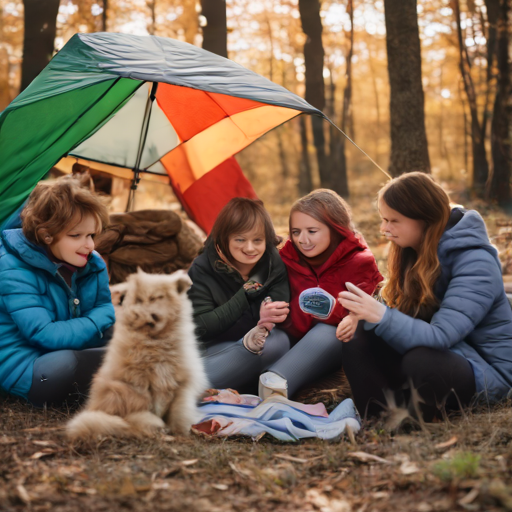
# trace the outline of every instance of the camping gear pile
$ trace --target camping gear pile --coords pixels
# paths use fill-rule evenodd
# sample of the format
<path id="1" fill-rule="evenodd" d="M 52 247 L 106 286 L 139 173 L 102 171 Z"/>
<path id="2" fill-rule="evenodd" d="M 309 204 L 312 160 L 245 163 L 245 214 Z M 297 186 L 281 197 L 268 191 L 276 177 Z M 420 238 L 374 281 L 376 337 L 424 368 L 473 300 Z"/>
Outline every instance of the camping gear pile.
<path id="1" fill-rule="evenodd" d="M 111 284 L 116 284 L 125 281 L 128 275 L 137 271 L 137 266 L 149 273 L 164 273 L 169 274 L 179 269 L 187 268 L 198 253 L 203 244 L 201 239 L 186 222 L 176 212 L 165 210 L 142 210 L 134 212 L 110 215 L 110 225 L 96 240 L 96 249 L 108 263 Z"/>

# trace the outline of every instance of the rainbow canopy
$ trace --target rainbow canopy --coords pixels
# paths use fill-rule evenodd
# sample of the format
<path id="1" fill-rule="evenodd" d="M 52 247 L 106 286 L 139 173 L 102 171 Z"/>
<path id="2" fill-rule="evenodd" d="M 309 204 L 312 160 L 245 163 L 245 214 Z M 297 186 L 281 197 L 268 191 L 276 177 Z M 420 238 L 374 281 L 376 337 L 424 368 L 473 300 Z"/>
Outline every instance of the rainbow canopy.
<path id="1" fill-rule="evenodd" d="M 255 194 L 232 156 L 266 132 L 302 113 L 324 115 L 300 97 L 231 61 L 189 44 L 166 38 L 109 33 L 75 34 L 42 72 L 0 115 L 0 224 L 22 204 L 38 181 L 63 157 L 68 156 L 129 169 L 135 172 L 168 175 L 172 186 L 187 210 L 208 230 L 213 216 L 232 196 Z"/>

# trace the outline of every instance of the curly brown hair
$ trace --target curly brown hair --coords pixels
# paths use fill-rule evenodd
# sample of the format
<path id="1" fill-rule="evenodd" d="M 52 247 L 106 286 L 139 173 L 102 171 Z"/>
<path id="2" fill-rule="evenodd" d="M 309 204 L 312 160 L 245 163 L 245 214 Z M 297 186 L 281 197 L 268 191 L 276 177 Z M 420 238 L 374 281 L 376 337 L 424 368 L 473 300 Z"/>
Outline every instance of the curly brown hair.
<path id="1" fill-rule="evenodd" d="M 108 225 L 109 219 L 107 207 L 101 202 L 100 198 L 88 189 L 81 187 L 79 180 L 65 177 L 57 180 L 39 182 L 30 195 L 27 204 L 21 214 L 23 232 L 27 239 L 33 243 L 41 245 L 50 243 L 69 227 L 80 222 L 87 215 L 92 215 L 96 222 L 96 233 L 98 234 Z"/>

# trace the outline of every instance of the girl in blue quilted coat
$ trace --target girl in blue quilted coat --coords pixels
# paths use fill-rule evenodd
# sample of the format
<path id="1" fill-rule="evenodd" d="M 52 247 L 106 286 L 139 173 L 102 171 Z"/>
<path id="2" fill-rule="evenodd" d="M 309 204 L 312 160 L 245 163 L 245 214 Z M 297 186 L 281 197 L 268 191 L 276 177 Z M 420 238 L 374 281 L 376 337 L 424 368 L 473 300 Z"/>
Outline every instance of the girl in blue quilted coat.
<path id="1" fill-rule="evenodd" d="M 508 396 L 512 387 L 512 311 L 505 293 L 497 250 L 490 244 L 483 218 L 475 211 L 450 206 L 448 195 L 429 175 L 414 172 L 404 174 L 385 185 L 378 195 L 379 212 L 382 219 L 381 231 L 391 242 L 388 260 L 388 278 L 382 291 L 385 306 L 354 286 L 341 293 L 339 299 L 343 306 L 361 319 L 354 337 L 343 345 L 343 364 L 360 413 L 372 416 L 380 414 L 391 395 L 398 404 L 407 402 L 415 389 L 419 396 L 419 407 L 425 420 L 433 419 L 442 410 L 453 410 L 469 404 L 477 397 L 491 403 Z"/>
<path id="2" fill-rule="evenodd" d="M 48 403 L 61 404 L 72 395 L 78 397 L 87 393 L 92 376 L 101 363 L 106 338 L 104 334 L 115 322 L 114 308 L 111 302 L 106 265 L 94 249 L 94 238 L 108 222 L 108 211 L 94 194 L 83 188 L 74 179 L 63 179 L 55 181 L 39 183 L 32 193 L 22 213 L 22 228 L 2 231 L 0 241 L 0 385 L 4 391 L 27 399 L 37 407 Z"/>

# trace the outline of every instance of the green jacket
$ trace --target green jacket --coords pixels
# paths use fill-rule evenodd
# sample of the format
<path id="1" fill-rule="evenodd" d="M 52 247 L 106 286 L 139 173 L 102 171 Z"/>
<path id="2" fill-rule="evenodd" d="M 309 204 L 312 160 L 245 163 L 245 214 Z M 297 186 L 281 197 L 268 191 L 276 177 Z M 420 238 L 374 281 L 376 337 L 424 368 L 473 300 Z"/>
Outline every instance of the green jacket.
<path id="1" fill-rule="evenodd" d="M 264 285 L 257 291 L 244 291 L 244 281 L 239 273 L 225 264 L 219 257 L 213 244 L 207 241 L 203 252 L 194 261 L 188 272 L 193 282 L 188 294 L 193 304 L 197 335 L 200 341 L 208 345 L 224 341 L 238 341 L 251 329 L 257 325 L 261 303 L 265 297 L 270 296 L 273 301 L 290 301 L 290 293 L 286 268 L 275 247 L 268 248 L 253 270 L 251 277 L 256 276 L 256 280 Z"/>

